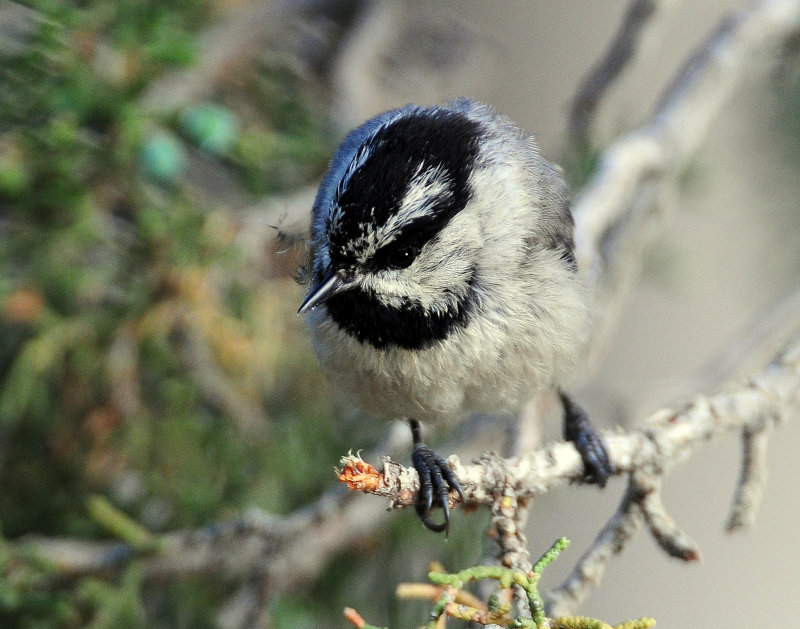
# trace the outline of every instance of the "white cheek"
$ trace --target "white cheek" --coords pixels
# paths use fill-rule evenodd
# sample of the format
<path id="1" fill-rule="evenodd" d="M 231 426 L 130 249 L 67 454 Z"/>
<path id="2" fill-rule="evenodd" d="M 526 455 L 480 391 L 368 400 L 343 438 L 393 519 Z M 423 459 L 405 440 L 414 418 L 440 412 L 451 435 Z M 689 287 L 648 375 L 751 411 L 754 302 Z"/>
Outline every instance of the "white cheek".
<path id="1" fill-rule="evenodd" d="M 416 260 L 406 269 L 381 271 L 365 275 L 356 279 L 356 283 L 369 292 L 376 294 L 385 304 L 397 306 L 407 305 L 410 300 L 431 311 L 441 310 L 453 307 L 457 299 L 465 294 L 473 277 L 478 259 L 478 253 L 484 240 L 479 222 L 466 209 L 455 216 L 433 241 L 423 248 Z"/>

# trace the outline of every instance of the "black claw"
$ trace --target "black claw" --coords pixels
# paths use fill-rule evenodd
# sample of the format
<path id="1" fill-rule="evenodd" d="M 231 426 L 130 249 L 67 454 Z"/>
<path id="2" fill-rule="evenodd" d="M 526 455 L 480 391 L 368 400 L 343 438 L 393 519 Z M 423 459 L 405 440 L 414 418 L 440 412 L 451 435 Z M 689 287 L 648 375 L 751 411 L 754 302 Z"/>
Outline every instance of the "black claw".
<path id="1" fill-rule="evenodd" d="M 450 515 L 449 498 L 449 491 L 456 490 L 463 503 L 464 499 L 462 490 L 454 474 L 444 459 L 431 450 L 421 442 L 420 428 L 417 420 L 410 420 L 415 447 L 412 453 L 412 462 L 419 475 L 420 481 L 420 487 L 415 504 L 416 511 L 424 526 L 435 532 L 449 532 Z M 442 508 L 444 518 L 442 523 L 435 523 L 430 517 L 432 509 L 437 505 Z"/>
<path id="2" fill-rule="evenodd" d="M 420 487 L 417 500 L 415 507 L 420 515 L 429 513 L 433 504 L 433 491 L 434 485 L 432 476 L 432 472 L 425 453 L 416 448 L 412 454 L 412 462 L 419 475 L 420 481 Z"/>
<path id="3" fill-rule="evenodd" d="M 590 422 L 585 411 L 568 396 L 563 392 L 559 393 L 565 411 L 564 422 L 564 437 L 568 440 L 573 442 L 581 457 L 584 465 L 584 472 L 587 482 L 604 487 L 609 477 L 616 472 L 614 467 L 609 458 L 605 444 L 600 434 Z"/>

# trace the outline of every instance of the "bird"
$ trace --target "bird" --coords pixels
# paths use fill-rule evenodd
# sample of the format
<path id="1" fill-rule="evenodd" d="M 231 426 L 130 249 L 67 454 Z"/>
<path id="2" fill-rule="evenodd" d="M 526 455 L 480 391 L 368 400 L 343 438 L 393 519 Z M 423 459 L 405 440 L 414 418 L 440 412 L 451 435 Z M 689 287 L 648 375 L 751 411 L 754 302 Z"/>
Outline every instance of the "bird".
<path id="1" fill-rule="evenodd" d="M 493 416 L 517 412 L 538 393 L 555 391 L 564 407 L 564 437 L 574 443 L 582 458 L 586 481 L 603 487 L 614 470 L 603 438 L 590 422 L 587 414 L 563 389 L 578 367 L 588 339 L 591 315 L 587 291 L 578 278 L 568 186 L 560 171 L 541 156 L 533 137 L 488 105 L 465 97 L 434 106 L 408 105 L 379 114 L 348 133 L 334 153 L 311 208 L 309 288 L 297 312 L 305 316 L 318 360 L 331 383 L 373 416 L 408 419 L 414 443 L 412 462 L 421 480 L 415 506 L 423 525 L 434 531 L 450 531 L 449 491 L 455 491 L 464 502 L 463 489 L 446 461 L 423 443 L 420 423 L 452 425 L 475 413 Z M 432 510 L 442 507 L 443 522 L 433 520 Z"/>

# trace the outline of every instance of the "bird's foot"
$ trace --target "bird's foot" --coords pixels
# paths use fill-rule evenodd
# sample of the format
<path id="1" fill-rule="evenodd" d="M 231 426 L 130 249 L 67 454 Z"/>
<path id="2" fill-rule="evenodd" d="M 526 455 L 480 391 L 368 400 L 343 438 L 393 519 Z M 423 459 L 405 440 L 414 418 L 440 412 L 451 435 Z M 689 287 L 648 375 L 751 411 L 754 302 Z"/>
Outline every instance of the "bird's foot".
<path id="1" fill-rule="evenodd" d="M 587 413 L 565 393 L 561 392 L 560 396 L 565 410 L 564 423 L 564 437 L 573 443 L 580 454 L 584 467 L 584 475 L 587 482 L 604 487 L 609 477 L 617 472 L 610 460 L 603 438 L 590 422 Z"/>
<path id="2" fill-rule="evenodd" d="M 424 526 L 435 532 L 449 532 L 450 517 L 449 494 L 452 489 L 458 493 L 463 504 L 464 496 L 461 487 L 453 472 L 445 460 L 421 442 L 419 423 L 414 420 L 410 420 L 414 441 L 414 449 L 412 453 L 412 463 L 419 475 L 420 487 L 415 504 L 415 508 Z M 444 517 L 443 522 L 437 523 L 431 519 L 431 510 L 437 506 L 441 506 Z"/>

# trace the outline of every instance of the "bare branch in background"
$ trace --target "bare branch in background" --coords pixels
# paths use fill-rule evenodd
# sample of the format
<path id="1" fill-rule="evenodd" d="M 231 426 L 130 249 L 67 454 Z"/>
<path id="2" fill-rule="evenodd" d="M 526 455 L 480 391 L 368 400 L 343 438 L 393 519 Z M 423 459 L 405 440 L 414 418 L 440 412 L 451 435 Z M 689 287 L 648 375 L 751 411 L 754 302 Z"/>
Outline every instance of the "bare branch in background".
<path id="1" fill-rule="evenodd" d="M 141 97 L 140 103 L 144 110 L 153 114 L 169 115 L 191 104 L 209 97 L 218 84 L 235 69 L 242 67 L 263 52 L 263 43 L 276 41 L 302 17 L 317 16 L 324 17 L 331 12 L 346 21 L 349 14 L 356 13 L 361 4 L 360 0 L 269 0 L 257 2 L 234 3 L 224 13 L 216 25 L 197 37 L 197 62 L 190 67 L 176 70 L 166 74 L 150 86 Z M 337 44 L 340 33 L 328 33 L 328 37 L 317 38 L 312 49 L 309 39 L 304 39 L 301 53 L 307 63 L 314 64 L 326 59 Z"/>
<path id="2" fill-rule="evenodd" d="M 590 146 L 592 139 L 592 127 L 598 106 L 606 92 L 629 64 L 635 54 L 646 29 L 654 15 L 665 2 L 657 0 L 631 0 L 629 5 L 609 46 L 602 58 L 592 67 L 582 81 L 577 93 L 572 101 L 568 121 L 568 141 L 573 150 L 581 151 Z"/>
<path id="3" fill-rule="evenodd" d="M 611 145 L 601 157 L 598 171 L 578 197 L 574 206 L 579 267 L 596 294 L 596 311 L 602 315 L 596 324 L 591 355 L 595 360 L 600 355 L 616 320 L 628 286 L 639 273 L 643 250 L 647 243 L 648 230 L 672 208 L 668 198 L 674 191 L 676 177 L 699 148 L 716 116 L 745 78 L 749 69 L 771 57 L 779 64 L 783 61 L 779 55 L 800 30 L 800 3 L 793 0 L 767 0 L 751 10 L 723 22 L 715 34 L 688 60 L 663 97 L 653 117 L 642 127 Z"/>
<path id="4" fill-rule="evenodd" d="M 202 528 L 174 531 L 159 536 L 151 548 L 137 551 L 132 543 L 87 541 L 67 538 L 52 538 L 30 535 L 7 545 L 19 554 L 33 554 L 46 558 L 55 568 L 60 577 L 73 578 L 95 574 L 110 574 L 133 560 L 138 562 L 144 575 L 154 579 L 165 580 L 201 574 L 216 574 L 223 578 L 241 582 L 241 587 L 220 612 L 220 622 L 232 627 L 249 625 L 235 622 L 253 611 L 256 582 L 260 585 L 260 601 L 285 593 L 317 576 L 334 555 L 344 549 L 367 541 L 389 517 L 385 504 L 369 496 L 345 491 L 337 486 L 322 495 L 311 504 L 286 516 L 276 516 L 255 508 L 232 520 L 212 523 Z M 396 421 L 376 451 L 384 452 L 409 448 L 410 442 L 406 424 Z"/>
<path id="5" fill-rule="evenodd" d="M 204 574 L 216 574 L 219 578 L 252 583 L 253 578 L 263 583 L 263 596 L 272 597 L 285 593 L 315 577 L 334 554 L 356 543 L 365 541 L 387 516 L 385 505 L 367 496 L 344 492 L 338 487 L 319 498 L 312 506 L 285 517 L 278 517 L 253 509 L 239 519 L 211 524 L 203 528 L 170 532 L 159 537 L 155 550 L 137 552 L 131 545 L 123 543 L 87 541 L 63 538 L 48 538 L 32 535 L 7 544 L 10 549 L 23 555 L 33 554 L 45 558 L 63 578 L 73 578 L 95 574 L 109 574 L 136 559 L 144 577 L 151 579 L 166 580 Z M 249 590 L 243 590 L 239 602 L 247 599 Z M 228 610 L 232 618 L 236 613 L 232 608 Z"/>

